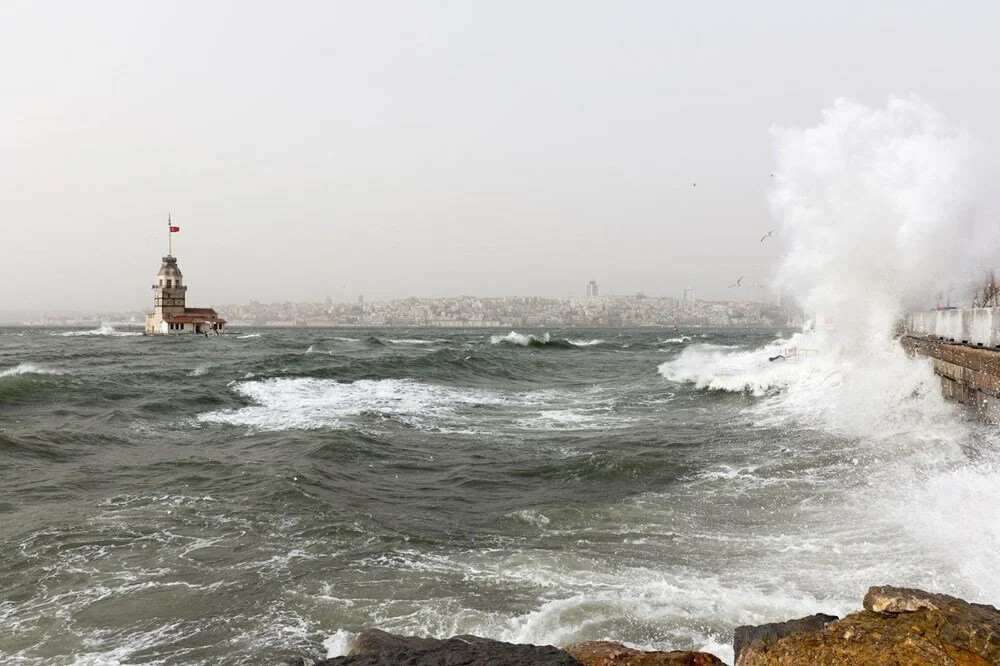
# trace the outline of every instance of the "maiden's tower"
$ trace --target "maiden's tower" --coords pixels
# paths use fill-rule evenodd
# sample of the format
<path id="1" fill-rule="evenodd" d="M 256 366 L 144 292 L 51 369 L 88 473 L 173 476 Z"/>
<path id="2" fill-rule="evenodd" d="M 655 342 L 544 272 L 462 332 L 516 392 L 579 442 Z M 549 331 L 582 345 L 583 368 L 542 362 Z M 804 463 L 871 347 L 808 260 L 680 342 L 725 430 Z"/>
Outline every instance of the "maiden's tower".
<path id="1" fill-rule="evenodd" d="M 179 227 L 173 226 L 168 217 L 168 255 L 163 257 L 161 266 L 156 276 L 156 283 L 152 285 L 154 296 L 154 311 L 147 314 L 144 332 L 148 335 L 193 334 L 218 334 L 223 332 L 226 321 L 218 316 L 213 308 L 186 308 L 186 287 L 183 283 L 183 276 L 172 253 L 172 244 L 169 240 L 173 233 L 179 232 Z"/>

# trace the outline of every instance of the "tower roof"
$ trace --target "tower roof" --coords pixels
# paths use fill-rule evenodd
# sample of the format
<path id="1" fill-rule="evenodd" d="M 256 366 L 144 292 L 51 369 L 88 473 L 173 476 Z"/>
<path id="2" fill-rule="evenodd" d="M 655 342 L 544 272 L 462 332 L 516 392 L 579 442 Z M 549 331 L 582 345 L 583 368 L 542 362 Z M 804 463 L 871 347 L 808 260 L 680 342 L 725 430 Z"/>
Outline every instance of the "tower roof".
<path id="1" fill-rule="evenodd" d="M 175 278 L 181 278 L 183 277 L 181 272 L 177 265 L 177 259 L 171 255 L 166 255 L 162 260 L 163 262 L 156 276 L 161 276 Z"/>

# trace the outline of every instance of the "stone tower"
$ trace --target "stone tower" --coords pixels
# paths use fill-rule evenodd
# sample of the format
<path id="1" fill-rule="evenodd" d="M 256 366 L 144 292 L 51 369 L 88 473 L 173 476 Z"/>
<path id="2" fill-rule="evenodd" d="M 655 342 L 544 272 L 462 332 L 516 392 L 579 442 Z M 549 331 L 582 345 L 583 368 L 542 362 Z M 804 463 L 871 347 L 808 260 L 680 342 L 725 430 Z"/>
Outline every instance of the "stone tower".
<path id="1" fill-rule="evenodd" d="M 187 287 L 183 283 L 183 276 L 172 253 L 172 234 L 180 231 L 180 227 L 173 225 L 168 214 L 168 254 L 162 258 L 162 264 L 156 276 L 156 282 L 152 286 L 154 294 L 154 312 L 147 313 L 144 333 L 148 335 L 168 335 L 176 333 L 202 334 L 206 336 L 223 333 L 226 322 L 211 308 L 190 308 L 186 306 L 186 295 Z"/>
<path id="2" fill-rule="evenodd" d="M 163 262 L 156 276 L 156 282 L 153 286 L 154 296 L 154 316 L 158 315 L 162 321 L 185 313 L 185 296 L 187 287 L 183 285 L 183 276 L 177 265 L 177 259 L 171 255 L 163 257 Z"/>

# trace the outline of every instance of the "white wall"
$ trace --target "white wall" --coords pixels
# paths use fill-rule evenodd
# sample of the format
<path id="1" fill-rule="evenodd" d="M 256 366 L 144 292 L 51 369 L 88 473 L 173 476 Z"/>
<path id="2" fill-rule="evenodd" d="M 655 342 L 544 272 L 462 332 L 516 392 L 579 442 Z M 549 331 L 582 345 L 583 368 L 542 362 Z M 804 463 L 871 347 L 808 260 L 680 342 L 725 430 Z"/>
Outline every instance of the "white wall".
<path id="1" fill-rule="evenodd" d="M 1000 308 L 965 308 L 937 311 L 915 312 L 906 315 L 905 328 L 908 334 L 922 337 L 931 336 L 948 341 L 986 347 L 1000 347 Z"/>

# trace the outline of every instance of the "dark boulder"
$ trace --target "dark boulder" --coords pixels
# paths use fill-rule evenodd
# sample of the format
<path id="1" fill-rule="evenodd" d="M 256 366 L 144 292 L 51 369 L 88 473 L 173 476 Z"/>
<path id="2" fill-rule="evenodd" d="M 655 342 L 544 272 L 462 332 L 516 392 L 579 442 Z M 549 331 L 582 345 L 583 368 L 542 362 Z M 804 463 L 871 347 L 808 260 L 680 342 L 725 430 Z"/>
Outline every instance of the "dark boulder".
<path id="1" fill-rule="evenodd" d="M 458 636 L 448 639 L 437 639 L 397 636 L 383 631 L 371 629 L 363 632 L 355 639 L 348 655 L 318 662 L 315 666 L 386 666 L 392 664 L 406 664 L 412 666 L 525 666 L 535 664 L 542 666 L 581 666 L 579 662 L 567 653 L 554 647 L 512 644 L 468 635 Z"/>

